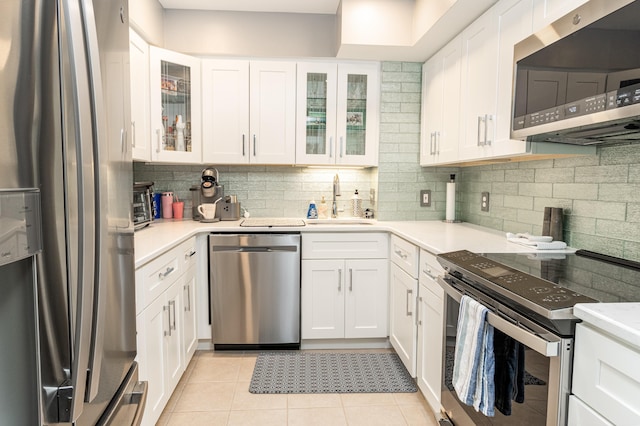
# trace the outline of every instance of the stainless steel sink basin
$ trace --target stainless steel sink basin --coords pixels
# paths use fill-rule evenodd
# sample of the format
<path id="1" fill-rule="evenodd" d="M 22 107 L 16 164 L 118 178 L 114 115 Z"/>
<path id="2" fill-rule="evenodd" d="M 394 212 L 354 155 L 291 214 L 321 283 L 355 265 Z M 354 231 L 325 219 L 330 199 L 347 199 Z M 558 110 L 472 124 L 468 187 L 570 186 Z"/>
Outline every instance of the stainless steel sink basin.
<path id="1" fill-rule="evenodd" d="M 371 225 L 377 222 L 375 219 L 368 219 L 353 217 L 347 217 L 343 218 L 319 219 L 303 219 L 307 225 Z"/>

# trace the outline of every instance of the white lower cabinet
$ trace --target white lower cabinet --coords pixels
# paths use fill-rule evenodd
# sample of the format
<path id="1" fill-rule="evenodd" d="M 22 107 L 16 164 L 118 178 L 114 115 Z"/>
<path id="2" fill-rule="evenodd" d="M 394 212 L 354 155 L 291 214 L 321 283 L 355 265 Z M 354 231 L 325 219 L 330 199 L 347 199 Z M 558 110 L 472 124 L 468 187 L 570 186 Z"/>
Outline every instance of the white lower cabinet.
<path id="1" fill-rule="evenodd" d="M 148 391 L 147 402 L 142 422 L 143 425 L 154 425 L 164 409 L 194 353 L 197 346 L 195 298 L 196 277 L 195 256 L 195 239 L 191 239 L 161 255 L 136 271 L 137 280 L 136 284 L 147 297 L 138 298 L 136 302 L 142 304 L 146 300 L 151 300 L 147 304 L 138 307 L 136 320 L 137 330 L 137 359 L 140 370 L 140 380 L 148 381 Z M 161 284 L 150 286 L 146 281 L 159 279 Z M 156 292 L 162 290 L 153 300 L 149 298 L 149 292 Z M 178 271 L 180 275 L 173 275 L 173 271 Z M 154 275 L 153 271 L 159 271 Z"/>
<path id="2" fill-rule="evenodd" d="M 640 425 L 640 407 L 638 397 L 640 393 L 640 350 L 591 326 L 587 322 L 576 324 L 572 388 L 572 401 L 569 408 L 568 421 L 569 426 L 598 425 Z"/>
<path id="3" fill-rule="evenodd" d="M 388 243 L 388 236 L 382 233 L 366 234 L 303 234 L 302 243 L 301 333 L 301 339 L 341 339 L 364 338 L 385 338 L 388 334 L 388 265 L 387 261 Z"/>
<path id="4" fill-rule="evenodd" d="M 417 279 L 411 276 L 394 263 L 390 264 L 390 332 L 389 337 L 392 345 L 408 370 L 412 377 L 416 377 L 416 357 L 417 341 L 416 304 L 418 288 Z"/>
<path id="5" fill-rule="evenodd" d="M 385 278 L 387 274 L 386 262 L 381 262 L 377 259 L 352 259 L 348 260 L 302 260 L 302 339 L 368 338 L 387 337 L 387 282 Z"/>
<path id="6" fill-rule="evenodd" d="M 442 350 L 444 342 L 443 330 L 444 292 L 434 279 L 444 271 L 437 262 L 435 256 L 421 249 L 420 256 L 419 284 L 418 295 L 418 324 L 417 347 L 417 382 L 419 388 L 434 412 L 440 412 L 442 376 Z"/>

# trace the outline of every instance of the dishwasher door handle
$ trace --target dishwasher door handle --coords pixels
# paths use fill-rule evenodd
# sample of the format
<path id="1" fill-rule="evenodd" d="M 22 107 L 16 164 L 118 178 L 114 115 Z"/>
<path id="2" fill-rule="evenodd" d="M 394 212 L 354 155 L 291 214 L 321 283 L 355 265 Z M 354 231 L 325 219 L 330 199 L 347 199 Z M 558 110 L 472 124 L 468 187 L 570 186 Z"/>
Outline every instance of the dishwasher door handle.
<path id="1" fill-rule="evenodd" d="M 221 252 L 233 252 L 240 253 L 245 252 L 256 253 L 263 252 L 267 253 L 274 252 L 297 252 L 299 247 L 293 246 L 264 247 L 226 247 L 216 246 L 212 248 L 212 251 Z"/>

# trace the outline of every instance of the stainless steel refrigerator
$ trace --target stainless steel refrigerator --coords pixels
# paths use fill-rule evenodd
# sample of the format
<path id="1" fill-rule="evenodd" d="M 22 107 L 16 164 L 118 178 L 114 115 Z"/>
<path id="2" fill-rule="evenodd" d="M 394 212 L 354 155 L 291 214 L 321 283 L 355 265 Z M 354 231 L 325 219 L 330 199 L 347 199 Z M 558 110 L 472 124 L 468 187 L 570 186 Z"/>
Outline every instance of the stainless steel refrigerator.
<path id="1" fill-rule="evenodd" d="M 129 99 L 128 0 L 1 0 L 0 5 L 0 425 L 76 424 L 81 425 L 108 424 L 126 425 L 139 423 L 144 410 L 146 384 L 138 381 L 136 351 L 133 223 L 131 214 L 132 166 L 128 137 L 130 122 Z"/>

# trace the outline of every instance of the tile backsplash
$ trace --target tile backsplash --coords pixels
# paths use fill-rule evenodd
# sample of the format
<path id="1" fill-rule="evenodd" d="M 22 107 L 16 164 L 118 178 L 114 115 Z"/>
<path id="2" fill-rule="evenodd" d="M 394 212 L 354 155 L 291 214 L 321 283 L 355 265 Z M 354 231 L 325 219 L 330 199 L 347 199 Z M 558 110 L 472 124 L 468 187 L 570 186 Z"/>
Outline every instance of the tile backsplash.
<path id="1" fill-rule="evenodd" d="M 283 166 L 235 166 L 211 165 L 218 170 L 220 184 L 224 186 L 224 195 L 236 195 L 242 207 L 255 217 L 305 217 L 309 203 L 312 199 L 320 203 L 322 195 L 331 206 L 333 176 L 338 173 L 341 184 L 341 196 L 337 197 L 339 216 L 349 216 L 350 201 L 357 188 L 363 201 L 363 208 L 375 208 L 375 203 L 370 200 L 370 189 L 375 187 L 374 181 L 375 169 L 330 169 Z M 168 190 L 173 192 L 181 199 L 185 201 L 185 217 L 191 217 L 191 194 L 188 188 L 199 184 L 203 166 L 183 165 L 156 165 L 144 163 L 134 163 L 134 177 L 136 181 L 153 181 L 156 191 Z"/>
<path id="2" fill-rule="evenodd" d="M 284 166 L 217 166 L 226 195 L 234 194 L 253 217 L 304 217 L 311 198 L 319 203 L 322 195 L 330 202 L 333 176 L 336 172 L 340 175 L 342 196 L 338 200 L 343 215 L 348 215 L 349 201 L 356 188 L 364 199 L 363 208 L 374 208 L 379 220 L 439 220 L 444 218 L 446 186 L 450 173 L 455 173 L 458 184 L 457 216 L 464 221 L 508 232 L 541 232 L 544 207 L 562 207 L 565 213 L 564 228 L 565 241 L 574 247 L 592 250 L 640 261 L 640 144 L 598 148 L 598 155 L 539 161 L 508 163 L 460 168 L 452 167 L 423 167 L 419 166 L 421 89 L 421 63 L 382 62 L 379 167 L 367 169 L 319 169 Z M 190 217 L 191 199 L 188 187 L 198 184 L 203 166 L 134 164 L 135 180 L 153 180 L 157 189 L 173 190 L 185 203 L 185 216 Z M 420 207 L 419 196 L 421 189 L 430 189 L 432 193 L 432 207 Z M 483 191 L 490 192 L 490 212 L 480 212 L 480 196 Z M 375 201 L 369 201 L 369 189 L 375 189 Z"/>

